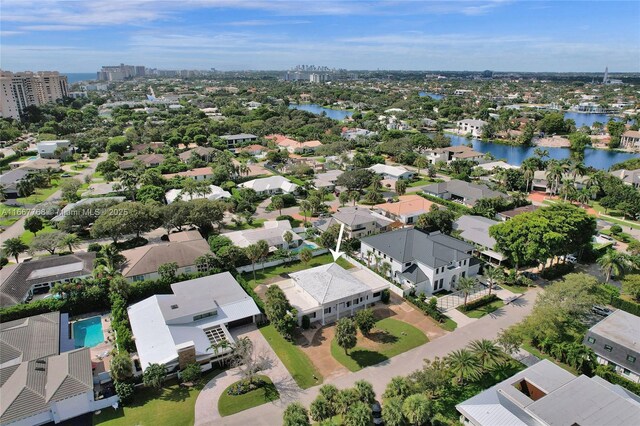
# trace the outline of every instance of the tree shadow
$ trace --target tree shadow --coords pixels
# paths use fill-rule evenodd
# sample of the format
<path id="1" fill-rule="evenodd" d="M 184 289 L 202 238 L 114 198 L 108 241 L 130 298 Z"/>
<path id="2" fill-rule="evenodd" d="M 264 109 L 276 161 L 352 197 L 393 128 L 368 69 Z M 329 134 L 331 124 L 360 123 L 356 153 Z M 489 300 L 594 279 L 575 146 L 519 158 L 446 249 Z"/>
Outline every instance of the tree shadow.
<path id="1" fill-rule="evenodd" d="M 170 388 L 165 388 L 164 392 L 160 395 L 158 399 L 168 401 L 179 402 L 183 402 L 188 399 L 190 395 L 189 388 L 180 386 L 174 386 Z"/>
<path id="2" fill-rule="evenodd" d="M 385 344 L 389 344 L 396 343 L 399 339 L 398 337 L 384 330 L 377 330 L 371 332 L 367 335 L 365 337 L 377 343 Z"/>
<path id="3" fill-rule="evenodd" d="M 350 351 L 348 355 L 351 358 L 362 368 L 380 363 L 384 361 L 388 360 L 388 357 L 378 352 L 374 351 L 361 349 Z"/>
<path id="4" fill-rule="evenodd" d="M 280 398 L 280 395 L 277 389 L 273 383 L 268 383 L 263 386 L 264 392 L 264 398 L 265 402 L 273 401 Z"/>

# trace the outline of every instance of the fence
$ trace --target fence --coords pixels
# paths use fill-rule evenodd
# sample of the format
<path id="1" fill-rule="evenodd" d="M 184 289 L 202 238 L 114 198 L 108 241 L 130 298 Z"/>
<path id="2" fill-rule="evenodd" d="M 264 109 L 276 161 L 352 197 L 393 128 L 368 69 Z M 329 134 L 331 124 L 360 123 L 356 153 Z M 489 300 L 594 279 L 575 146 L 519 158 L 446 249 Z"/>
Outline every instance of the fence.
<path id="1" fill-rule="evenodd" d="M 378 279 L 386 281 L 389 283 L 389 290 L 399 296 L 404 298 L 406 294 L 408 294 L 410 290 L 405 290 L 399 287 L 395 283 L 391 283 L 388 279 L 381 276 L 376 273 L 361 263 L 357 260 L 349 256 L 345 255 L 343 257 L 350 263 L 355 267 L 361 270 L 367 271 L 372 277 L 372 279 Z"/>
<path id="2" fill-rule="evenodd" d="M 297 254 L 292 256 L 288 259 L 277 259 L 269 261 L 258 263 L 255 264 L 255 270 L 258 271 L 267 268 L 280 265 L 285 263 L 299 260 L 299 255 Z M 242 273 L 253 272 L 253 267 L 250 263 L 250 265 L 241 266 L 236 268 L 238 272 Z M 328 253 L 328 249 L 324 248 L 319 248 L 312 251 L 313 258 L 323 254 Z"/>
<path id="3" fill-rule="evenodd" d="M 442 311 L 446 311 L 455 308 L 464 303 L 464 295 L 462 291 L 458 291 L 449 295 L 438 298 L 438 308 Z M 488 294 L 489 290 L 488 288 L 481 284 L 477 284 L 474 288 L 468 295 L 467 302 L 471 302 L 472 301 L 480 298 Z"/>

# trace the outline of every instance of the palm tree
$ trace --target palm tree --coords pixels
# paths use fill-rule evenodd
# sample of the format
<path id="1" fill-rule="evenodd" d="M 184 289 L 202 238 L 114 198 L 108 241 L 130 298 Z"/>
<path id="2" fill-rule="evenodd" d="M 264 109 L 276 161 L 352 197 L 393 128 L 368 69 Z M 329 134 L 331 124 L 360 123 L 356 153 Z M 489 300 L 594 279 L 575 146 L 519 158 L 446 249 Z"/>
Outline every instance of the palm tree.
<path id="1" fill-rule="evenodd" d="M 580 176 L 584 176 L 585 175 L 587 171 L 586 167 L 583 162 L 578 161 L 574 161 L 569 165 L 569 169 L 572 174 L 574 182 L 576 180 L 578 175 Z"/>
<path id="2" fill-rule="evenodd" d="M 467 301 L 468 297 L 471 293 L 475 286 L 475 280 L 471 278 L 467 277 L 461 277 L 458 283 L 458 288 L 462 293 L 464 296 L 464 305 L 466 308 L 467 304 Z"/>
<path id="3" fill-rule="evenodd" d="M 535 172 L 535 170 L 532 165 L 526 162 L 523 162 L 521 169 L 523 172 L 523 176 L 526 181 L 526 189 L 525 187 L 526 192 L 530 192 L 530 185 L 531 183 L 532 185 Z"/>
<path id="4" fill-rule="evenodd" d="M 282 209 L 284 206 L 284 200 L 282 196 L 273 196 L 271 204 L 273 209 L 279 210 L 279 214 L 281 217 L 282 213 Z"/>
<path id="5" fill-rule="evenodd" d="M 263 255 L 263 251 L 261 247 L 256 244 L 251 244 L 245 248 L 245 254 L 252 264 L 253 276 L 254 282 L 256 281 L 255 266 L 256 262 L 261 259 Z"/>
<path id="6" fill-rule="evenodd" d="M 544 160 L 545 157 L 549 157 L 549 151 L 546 149 L 540 148 L 536 148 L 534 149 L 534 153 L 540 160 Z"/>
<path id="7" fill-rule="evenodd" d="M 476 356 L 468 349 L 460 349 L 450 353 L 446 358 L 447 363 L 457 380 L 458 384 L 462 384 L 466 380 L 471 379 L 475 379 L 479 376 L 482 369 L 482 365 Z"/>
<path id="8" fill-rule="evenodd" d="M 609 250 L 603 255 L 597 259 L 597 262 L 600 267 L 606 278 L 605 282 L 608 283 L 612 275 L 618 276 L 623 274 L 627 268 L 629 264 L 628 258 L 626 255 L 619 252 L 615 250 Z"/>
<path id="9" fill-rule="evenodd" d="M 103 247 L 101 253 L 105 263 L 108 268 L 113 270 L 117 270 L 121 264 L 125 262 L 126 258 L 120 253 L 120 251 L 115 244 L 110 244 Z"/>
<path id="10" fill-rule="evenodd" d="M 577 193 L 575 198 L 580 204 L 588 206 L 591 199 L 591 195 L 589 191 L 589 190 L 583 188 L 579 191 Z"/>
<path id="11" fill-rule="evenodd" d="M 18 237 L 8 239 L 3 243 L 2 248 L 2 252 L 7 256 L 14 256 L 16 263 L 19 263 L 19 255 L 25 252 L 30 248 Z"/>
<path id="12" fill-rule="evenodd" d="M 73 253 L 73 249 L 78 247 L 81 241 L 81 240 L 76 234 L 70 233 L 72 234 L 67 234 L 61 239 L 60 244 L 60 248 L 62 248 L 67 247 L 69 251 Z"/>
<path id="13" fill-rule="evenodd" d="M 307 216 L 311 209 L 311 204 L 309 201 L 305 200 L 301 200 L 299 203 L 300 207 L 300 211 L 301 211 L 304 217 L 304 222 L 306 225 L 307 221 Z"/>
<path id="14" fill-rule="evenodd" d="M 385 276 L 389 275 L 389 279 L 391 280 L 391 274 L 392 268 L 390 263 L 388 262 L 383 262 L 380 267 L 380 273 Z"/>
<path id="15" fill-rule="evenodd" d="M 470 343 L 469 347 L 471 351 L 478 360 L 485 370 L 497 364 L 503 358 L 503 354 L 497 345 L 493 341 L 486 339 L 482 339 L 480 340 L 475 340 Z"/>
<path id="16" fill-rule="evenodd" d="M 415 161 L 414 165 L 417 169 L 417 173 L 416 173 L 419 177 L 420 173 L 421 169 L 422 169 L 428 166 L 428 161 L 425 157 L 421 156 L 418 156 Z"/>
<path id="17" fill-rule="evenodd" d="M 483 272 L 489 286 L 489 295 L 493 294 L 492 293 L 493 286 L 503 278 L 504 278 L 504 272 L 500 269 L 496 267 L 489 267 Z"/>
<path id="18" fill-rule="evenodd" d="M 350 199 L 353 203 L 353 206 L 355 206 L 357 201 L 360 199 L 360 193 L 357 191 L 350 191 L 349 194 L 349 201 Z"/>
<path id="19" fill-rule="evenodd" d="M 373 256 L 373 252 L 371 250 L 367 250 L 366 255 L 367 260 L 368 268 L 371 269 L 371 257 Z"/>
<path id="20" fill-rule="evenodd" d="M 224 353 L 228 350 L 233 348 L 231 344 L 225 339 L 222 340 L 217 342 L 212 343 L 207 350 L 212 350 L 216 356 L 220 354 L 220 353 Z M 221 365 L 222 363 L 222 359 L 218 359 L 218 364 Z"/>
<path id="21" fill-rule="evenodd" d="M 555 160 L 551 160 L 547 166 L 546 179 L 552 194 L 556 194 L 559 188 L 560 182 L 562 178 L 563 174 L 563 169 L 559 162 Z"/>
<path id="22" fill-rule="evenodd" d="M 576 191 L 575 187 L 575 183 L 573 180 L 569 179 L 564 179 L 560 188 L 559 189 L 559 194 L 564 197 L 563 198 L 565 202 L 568 200 L 573 200 L 575 197 Z"/>

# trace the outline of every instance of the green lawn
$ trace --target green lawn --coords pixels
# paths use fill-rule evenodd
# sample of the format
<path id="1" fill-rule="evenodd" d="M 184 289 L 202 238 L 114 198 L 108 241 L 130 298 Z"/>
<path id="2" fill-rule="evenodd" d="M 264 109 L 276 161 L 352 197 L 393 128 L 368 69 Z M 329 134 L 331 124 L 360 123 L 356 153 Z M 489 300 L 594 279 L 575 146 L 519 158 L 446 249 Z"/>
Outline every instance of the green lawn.
<path id="1" fill-rule="evenodd" d="M 193 388 L 180 387 L 177 381 L 173 380 L 160 391 L 144 388 L 137 390 L 134 396 L 134 400 L 124 407 L 120 406 L 117 410 L 110 408 L 103 409 L 100 414 L 93 417 L 93 425 L 114 426 L 148 425 L 157 426 L 190 426 L 194 424 L 195 404 L 198 395 L 206 383 L 222 371 L 214 369 L 203 376 Z"/>
<path id="2" fill-rule="evenodd" d="M 57 183 L 55 180 L 52 180 L 52 186 L 49 188 L 37 188 L 34 194 L 24 198 L 20 198 L 16 199 L 17 203 L 25 205 L 34 205 L 43 202 L 58 190 Z"/>
<path id="3" fill-rule="evenodd" d="M 22 239 L 24 243 L 28 245 L 31 243 L 35 236 L 31 231 L 27 231 L 25 230 L 21 236 L 20 238 Z M 38 235 L 39 234 L 49 233 L 55 231 L 56 229 L 52 227 L 49 223 L 45 222 L 44 225 L 43 223 L 44 227 L 42 230 L 38 231 Z"/>
<path id="4" fill-rule="evenodd" d="M 272 325 L 268 325 L 259 329 L 272 348 L 298 385 L 303 389 L 322 384 L 323 378 L 307 355 L 293 343 L 286 340 L 282 336 Z"/>
<path id="5" fill-rule="evenodd" d="M 424 178 L 419 180 L 412 182 L 408 184 L 408 187 L 413 187 L 424 186 L 428 185 L 432 183 L 441 181 L 441 179 L 436 179 Z"/>
<path id="6" fill-rule="evenodd" d="M 299 271 L 326 264 L 333 262 L 333 256 L 329 253 L 327 253 L 313 258 L 306 265 L 303 262 L 297 261 L 288 265 L 280 265 L 263 269 L 264 270 L 256 270 L 256 280 L 253 280 L 253 275 L 252 271 L 242 274 L 252 288 L 254 288 L 265 280 L 286 274 Z M 341 257 L 336 263 L 346 269 L 352 268 L 353 265 Z"/>
<path id="7" fill-rule="evenodd" d="M 17 221 L 20 219 L 17 217 L 9 217 L 11 218 L 7 218 L 0 220 L 0 226 L 4 227 L 8 227 L 12 225 Z"/>
<path id="8" fill-rule="evenodd" d="M 452 319 L 448 317 L 446 317 L 445 321 L 442 323 L 438 323 L 439 326 L 443 329 L 450 332 L 454 331 L 457 327 L 457 323 Z"/>
<path id="9" fill-rule="evenodd" d="M 368 366 L 374 365 L 428 342 L 428 339 L 422 331 L 411 325 L 401 321 L 390 318 L 386 318 L 378 321 L 368 338 L 377 342 L 377 346 L 378 350 L 373 350 L 358 346 L 350 350 L 348 354 L 338 345 L 335 339 L 331 342 L 331 352 L 333 357 L 352 372 L 357 371 Z"/>
<path id="10" fill-rule="evenodd" d="M 458 308 L 458 310 L 466 315 L 471 318 L 480 318 L 491 313 L 504 306 L 504 302 L 501 300 L 497 300 L 488 304 L 472 310 L 465 312 Z"/>
<path id="11" fill-rule="evenodd" d="M 227 416 L 279 399 L 279 394 L 272 382 L 267 376 L 260 375 L 256 377 L 266 382 L 264 386 L 241 395 L 229 395 L 227 392 L 230 386 L 223 392 L 218 401 L 218 410 L 221 416 Z"/>
<path id="12" fill-rule="evenodd" d="M 258 228 L 262 228 L 263 225 L 266 220 L 267 219 L 254 219 L 251 224 L 244 222 L 240 225 L 239 226 L 232 222 L 228 223 L 229 224 L 225 223 L 224 228 L 235 231 L 241 230 L 245 230 Z"/>
<path id="13" fill-rule="evenodd" d="M 510 291 L 513 293 L 517 294 L 521 294 L 526 292 L 530 288 L 526 286 L 510 285 L 505 284 L 501 283 L 503 284 L 499 284 L 500 287 Z"/>

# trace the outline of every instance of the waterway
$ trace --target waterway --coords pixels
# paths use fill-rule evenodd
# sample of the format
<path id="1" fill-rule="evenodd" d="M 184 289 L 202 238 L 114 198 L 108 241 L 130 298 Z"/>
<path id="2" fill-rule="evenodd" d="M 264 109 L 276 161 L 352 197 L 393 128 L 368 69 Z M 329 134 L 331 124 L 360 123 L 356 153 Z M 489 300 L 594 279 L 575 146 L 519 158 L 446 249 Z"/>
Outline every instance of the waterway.
<path id="1" fill-rule="evenodd" d="M 436 100 L 440 100 L 444 98 L 444 95 L 436 94 L 422 91 L 418 93 L 420 97 L 428 96 L 433 99 Z"/>
<path id="2" fill-rule="evenodd" d="M 494 158 L 499 159 L 503 159 L 510 164 L 519 166 L 526 158 L 535 156 L 534 151 L 535 147 L 513 146 L 488 142 L 483 142 L 477 139 L 467 139 L 466 137 L 447 134 L 446 136 L 451 139 L 451 145 L 466 145 L 471 142 L 474 150 L 483 153 L 491 153 Z M 584 152 L 584 161 L 585 165 L 599 169 L 606 170 L 614 164 L 633 158 L 639 157 L 639 155 L 625 152 L 587 148 Z M 568 148 L 562 148 L 544 147 L 549 153 L 549 157 L 560 160 L 570 158 L 571 152 Z"/>
<path id="3" fill-rule="evenodd" d="M 320 105 L 316 104 L 290 104 L 289 107 L 291 109 L 296 109 L 305 111 L 310 112 L 314 114 L 320 115 L 324 112 L 328 118 L 334 119 L 340 121 L 352 116 L 354 112 L 345 110 L 326 108 Z"/>

